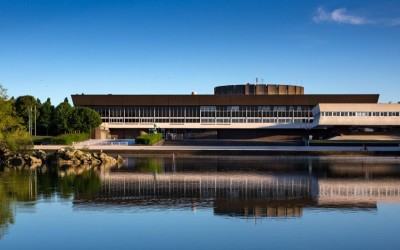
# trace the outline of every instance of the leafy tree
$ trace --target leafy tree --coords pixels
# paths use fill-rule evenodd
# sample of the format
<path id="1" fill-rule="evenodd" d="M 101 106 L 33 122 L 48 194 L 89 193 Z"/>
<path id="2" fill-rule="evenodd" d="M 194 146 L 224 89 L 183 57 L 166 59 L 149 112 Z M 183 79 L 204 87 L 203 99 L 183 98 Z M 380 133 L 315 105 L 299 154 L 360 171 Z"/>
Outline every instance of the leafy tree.
<path id="1" fill-rule="evenodd" d="M 32 143 L 31 137 L 30 137 L 22 123 L 24 122 L 19 116 L 16 111 L 13 104 L 14 104 L 13 99 L 7 100 L 7 91 L 0 83 L 0 141 L 4 142 L 8 147 L 11 151 L 18 151 L 27 149 L 31 147 Z"/>
<path id="2" fill-rule="evenodd" d="M 33 118 L 35 106 L 37 108 L 36 112 L 36 116 L 37 118 L 39 117 L 39 113 L 38 108 L 40 104 L 33 96 L 27 95 L 26 96 L 22 96 L 18 97 L 15 101 L 15 107 L 17 112 L 23 120 L 25 125 L 28 126 L 29 120 L 29 111 L 31 107 L 32 109 L 32 118 Z"/>
<path id="3" fill-rule="evenodd" d="M 54 115 L 54 119 L 56 126 L 56 130 L 58 134 L 69 132 L 72 130 L 69 123 L 71 115 L 73 111 L 73 107 L 67 102 L 62 102 L 55 108 Z"/>
<path id="4" fill-rule="evenodd" d="M 7 89 L 3 88 L 3 87 L 0 83 L 0 136 L 0 140 L 4 140 L 7 133 L 23 128 L 22 124 L 21 126 L 22 121 L 18 116 L 14 108 L 14 103 L 12 99 L 11 100 L 7 100 Z"/>
<path id="5" fill-rule="evenodd" d="M 49 133 L 49 129 L 53 127 L 54 125 L 54 111 L 55 109 L 51 102 L 50 98 L 47 98 L 46 102 L 45 102 L 41 105 L 39 109 L 40 113 L 39 122 L 40 129 L 48 135 Z"/>
<path id="6" fill-rule="evenodd" d="M 71 129 L 76 132 L 85 132 L 83 131 L 84 121 L 84 116 L 83 118 L 82 112 L 80 108 L 74 108 L 71 114 L 69 122 Z"/>
<path id="7" fill-rule="evenodd" d="M 99 126 L 102 122 L 100 115 L 97 112 L 92 109 L 85 107 L 80 107 L 77 109 L 81 110 L 81 114 L 83 118 L 84 122 L 82 126 L 82 131 L 88 133 L 90 133 L 92 129 L 93 129 Z"/>
<path id="8" fill-rule="evenodd" d="M 100 125 L 102 122 L 100 115 L 95 111 L 92 109 L 85 107 L 78 107 L 73 110 L 70 119 L 71 128 L 75 131 L 83 132 L 86 133 L 90 133 L 92 129 Z"/>

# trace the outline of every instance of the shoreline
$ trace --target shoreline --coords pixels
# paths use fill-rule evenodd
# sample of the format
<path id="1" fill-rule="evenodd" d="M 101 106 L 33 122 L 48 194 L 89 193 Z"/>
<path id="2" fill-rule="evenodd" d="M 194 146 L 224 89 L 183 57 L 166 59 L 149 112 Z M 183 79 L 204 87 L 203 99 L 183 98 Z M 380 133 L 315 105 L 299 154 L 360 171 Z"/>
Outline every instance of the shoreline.
<path id="1" fill-rule="evenodd" d="M 180 155 L 210 155 L 243 156 L 247 155 L 264 156 L 349 156 L 385 156 L 400 157 L 400 147 L 395 147 L 379 146 L 369 147 L 367 151 L 362 151 L 359 146 L 142 146 L 138 145 L 132 146 L 100 145 L 102 146 L 75 146 L 76 149 L 86 149 L 92 152 L 103 152 L 107 154 L 134 155 L 169 155 L 173 154 Z M 35 145 L 33 150 L 42 150 L 47 152 L 51 152 L 60 148 L 69 147 L 64 145 Z"/>

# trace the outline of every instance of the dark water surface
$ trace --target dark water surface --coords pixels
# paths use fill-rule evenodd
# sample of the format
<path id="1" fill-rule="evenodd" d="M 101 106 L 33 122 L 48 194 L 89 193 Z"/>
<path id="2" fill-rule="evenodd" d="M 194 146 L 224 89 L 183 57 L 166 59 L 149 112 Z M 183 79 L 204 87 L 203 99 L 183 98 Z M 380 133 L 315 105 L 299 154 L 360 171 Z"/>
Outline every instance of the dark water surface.
<path id="1" fill-rule="evenodd" d="M 92 168 L 85 166 L 58 169 L 50 166 L 40 167 L 35 169 L 3 167 L 0 171 L 0 249 L 313 249 L 400 249 L 400 158 L 362 158 L 238 157 L 155 157 L 131 157 L 123 167 L 102 167 Z"/>

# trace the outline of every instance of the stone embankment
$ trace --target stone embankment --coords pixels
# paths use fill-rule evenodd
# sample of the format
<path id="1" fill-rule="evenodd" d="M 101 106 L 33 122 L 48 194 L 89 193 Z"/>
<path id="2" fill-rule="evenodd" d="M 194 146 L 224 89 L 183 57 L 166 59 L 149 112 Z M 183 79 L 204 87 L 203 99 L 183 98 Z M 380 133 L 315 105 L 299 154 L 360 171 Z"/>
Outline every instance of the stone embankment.
<path id="1" fill-rule="evenodd" d="M 27 154 L 20 154 L 22 153 L 13 154 L 4 144 L 0 144 L 0 162 L 5 165 L 22 166 L 40 166 L 46 163 L 59 166 L 71 165 L 76 166 L 83 164 L 86 165 L 96 166 L 104 164 L 110 166 L 118 164 L 118 165 L 122 165 L 124 161 L 122 157 L 118 155 L 117 159 L 102 152 L 98 153 L 92 153 L 67 147 L 56 150 L 53 154 L 48 154 L 44 151 L 40 150 L 36 150 L 31 153 Z"/>

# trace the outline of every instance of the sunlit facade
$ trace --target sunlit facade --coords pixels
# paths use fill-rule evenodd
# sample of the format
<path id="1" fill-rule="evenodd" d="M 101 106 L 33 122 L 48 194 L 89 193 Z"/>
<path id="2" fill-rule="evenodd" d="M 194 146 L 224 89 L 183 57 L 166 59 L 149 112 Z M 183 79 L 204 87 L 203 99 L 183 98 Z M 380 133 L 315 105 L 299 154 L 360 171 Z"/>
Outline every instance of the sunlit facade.
<path id="1" fill-rule="evenodd" d="M 103 122 L 101 129 L 107 133 L 100 134 L 99 137 L 124 138 L 133 138 L 142 132 L 154 127 L 166 135 L 171 133 L 180 139 L 191 138 L 218 138 L 222 139 L 237 138 L 261 138 L 273 135 L 280 135 L 303 136 L 311 130 L 318 135 L 327 135 L 331 133 L 325 129 L 334 126 L 351 126 L 355 125 L 366 126 L 372 125 L 376 126 L 385 125 L 396 126 L 400 125 L 399 104 L 378 104 L 379 94 L 346 94 L 324 95 L 310 95 L 304 94 L 304 88 L 300 86 L 282 85 L 261 85 L 248 84 L 244 85 L 216 86 L 214 95 L 198 95 L 194 92 L 190 95 L 76 95 L 71 95 L 75 106 L 84 106 L 92 108 L 99 113 Z M 374 118 L 374 123 L 356 121 L 368 121 L 359 114 L 375 114 L 379 112 L 380 116 Z M 334 114 L 343 114 L 339 120 Z M 386 111 L 389 119 L 384 119 Z M 346 112 L 348 116 L 347 123 L 345 117 Z"/>

